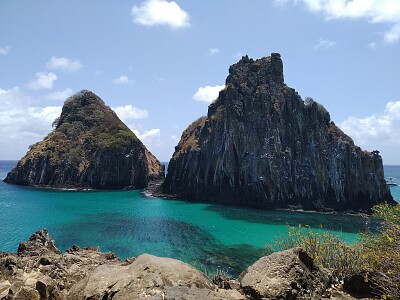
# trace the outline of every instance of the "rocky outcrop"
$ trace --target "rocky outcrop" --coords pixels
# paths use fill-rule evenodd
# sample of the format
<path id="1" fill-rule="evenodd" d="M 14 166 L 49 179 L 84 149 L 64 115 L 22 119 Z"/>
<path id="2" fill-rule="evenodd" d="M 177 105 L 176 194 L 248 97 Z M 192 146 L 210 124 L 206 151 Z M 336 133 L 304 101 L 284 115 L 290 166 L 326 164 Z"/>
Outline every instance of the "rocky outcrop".
<path id="1" fill-rule="evenodd" d="M 133 263 L 128 266 L 121 266 L 103 265 L 96 268 L 89 276 L 72 287 L 66 299 L 163 299 L 213 299 L 217 300 L 230 299 L 244 299 L 243 295 L 234 290 L 219 290 L 217 286 L 213 284 L 211 280 L 202 273 L 186 263 L 170 258 L 162 258 L 146 254 L 142 254 Z"/>
<path id="2" fill-rule="evenodd" d="M 245 57 L 230 67 L 225 87 L 214 102 L 210 104 L 207 116 L 198 119 L 185 130 L 169 164 L 167 176 L 163 186 L 163 192 L 188 200 L 225 203 L 266 208 L 285 208 L 314 210 L 359 211 L 368 211 L 373 205 L 384 201 L 394 203 L 384 179 L 382 160 L 377 151 L 372 152 L 364 151 L 355 145 L 351 138 L 344 133 L 331 121 L 330 116 L 324 107 L 310 99 L 303 101 L 296 91 L 284 84 L 283 65 L 280 54 L 274 53 L 270 56 L 255 60 Z"/>
<path id="3" fill-rule="evenodd" d="M 254 299 L 321 299 L 323 294 L 330 285 L 330 273 L 313 264 L 313 259 L 299 248 L 295 248 L 280 252 L 274 253 L 260 259 L 244 271 L 240 276 L 240 281 L 241 287 L 245 294 Z"/>
<path id="4" fill-rule="evenodd" d="M 32 235 L 28 241 L 19 244 L 28 246 L 16 254 L 12 253 L 0 253 L 0 299 L 14 300 L 21 299 L 60 300 L 58 299 L 91 300 L 122 299 L 164 299 L 168 300 L 203 299 L 225 300 L 293 299 L 355 299 L 342 289 L 330 286 L 330 272 L 317 266 L 309 256 L 299 248 L 278 252 L 262 258 L 246 269 L 237 280 L 215 276 L 212 281 L 203 273 L 191 266 L 176 259 L 158 257 L 147 254 L 121 261 L 112 253 L 102 253 L 91 247 L 79 248 L 76 244 L 61 254 L 46 230 L 40 230 Z"/>
<path id="5" fill-rule="evenodd" d="M 61 115 L 54 123 L 55 129 L 42 141 L 31 146 L 27 154 L 19 161 L 17 166 L 9 173 L 4 181 L 10 183 L 26 185 L 56 187 L 77 188 L 112 189 L 135 188 L 145 188 L 150 180 L 164 178 L 164 169 L 158 160 L 152 155 L 135 135 L 99 97 L 92 92 L 83 90 L 67 99 L 64 104 Z"/>
<path id="6" fill-rule="evenodd" d="M 52 253 L 61 254 L 60 250 L 55 246 L 55 242 L 50 237 L 47 229 L 43 229 L 33 233 L 27 242 L 20 241 L 17 252 L 18 256 L 41 256 L 48 253 Z M 40 262 L 43 264 L 49 264 L 41 262 L 47 257 L 43 256 Z"/>
<path id="7" fill-rule="evenodd" d="M 81 249 L 77 246 L 73 246 L 64 253 L 60 252 L 46 230 L 44 229 L 35 233 L 25 242 L 20 242 L 18 249 L 18 253 L 0 253 L 0 299 L 64 299 L 67 293 L 73 285 L 83 279 L 97 267 L 104 264 L 122 265 L 128 262 L 123 262 L 111 253 L 103 253 L 92 247 L 86 247 Z"/>

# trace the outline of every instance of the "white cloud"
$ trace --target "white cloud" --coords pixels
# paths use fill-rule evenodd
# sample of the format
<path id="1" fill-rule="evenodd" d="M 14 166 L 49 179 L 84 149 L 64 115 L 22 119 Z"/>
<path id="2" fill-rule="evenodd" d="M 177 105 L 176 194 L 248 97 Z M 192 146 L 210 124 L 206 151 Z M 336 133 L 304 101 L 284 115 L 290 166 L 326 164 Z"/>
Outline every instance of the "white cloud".
<path id="1" fill-rule="evenodd" d="M 219 54 L 219 52 L 220 52 L 218 48 L 210 48 L 209 50 L 209 54 L 210 56 Z"/>
<path id="2" fill-rule="evenodd" d="M 317 40 L 314 45 L 313 48 L 315 51 L 319 50 L 332 48 L 332 47 L 336 45 L 336 42 L 333 41 L 328 39 L 321 38 Z"/>
<path id="3" fill-rule="evenodd" d="M 126 120 L 133 119 L 140 119 L 147 118 L 148 116 L 148 112 L 146 109 L 142 109 L 135 107 L 131 105 L 126 105 L 124 106 L 119 106 L 112 109 L 117 113 L 117 114 L 119 118 L 125 122 Z"/>
<path id="4" fill-rule="evenodd" d="M 138 6 L 133 6 L 131 10 L 131 14 L 135 23 L 140 24 L 146 26 L 165 25 L 169 26 L 173 29 L 181 28 L 190 26 L 189 17 L 188 13 L 182 9 L 180 7 L 177 3 L 173 1 L 159 0 L 148 0 L 143 2 Z"/>
<path id="5" fill-rule="evenodd" d="M 161 130 L 157 128 L 153 128 L 155 129 L 145 130 L 145 131 L 141 133 L 136 129 L 131 130 L 135 133 L 135 134 L 147 147 L 149 146 L 153 146 L 160 143 L 160 140 Z"/>
<path id="6" fill-rule="evenodd" d="M 22 93 L 18 87 L 4 90 L 0 88 L 0 156 L 4 159 L 18 159 L 26 152 L 29 145 L 38 142 L 47 134 L 52 130 L 51 125 L 55 118 L 59 116 L 61 112 L 61 106 L 52 106 L 42 107 L 34 106 L 32 98 Z"/>
<path id="7" fill-rule="evenodd" d="M 52 56 L 48 62 L 47 62 L 46 66 L 48 69 L 65 71 L 68 72 L 73 72 L 78 70 L 82 68 L 83 67 L 79 60 L 72 60 L 68 58 Z"/>
<path id="8" fill-rule="evenodd" d="M 344 121 L 340 126 L 342 130 L 352 137 L 356 144 L 361 146 L 366 149 L 373 150 L 377 149 L 387 153 L 389 159 L 397 159 L 398 164 L 398 155 L 391 157 L 391 152 L 395 152 L 397 153 L 400 146 L 400 101 L 386 103 L 386 107 L 383 113 L 375 114 L 361 118 L 351 117 Z"/>
<path id="9" fill-rule="evenodd" d="M 51 100 L 61 100 L 61 101 L 65 100 L 70 96 L 73 94 L 73 90 L 69 88 L 67 88 L 62 91 L 59 91 L 51 93 L 46 95 L 46 99 Z"/>
<path id="10" fill-rule="evenodd" d="M 130 79 L 126 76 L 125 75 L 121 75 L 121 76 L 112 80 L 112 83 L 122 85 L 133 84 L 135 81 L 131 79 Z"/>
<path id="11" fill-rule="evenodd" d="M 390 44 L 395 43 L 400 40 L 400 23 L 394 25 L 390 30 L 384 33 L 384 40 L 385 42 Z"/>
<path id="12" fill-rule="evenodd" d="M 53 73 L 51 72 L 47 73 L 43 72 L 39 72 L 35 74 L 36 78 L 37 79 L 31 80 L 33 81 L 28 82 L 27 87 L 33 90 L 48 89 L 52 89 L 55 80 L 57 80 L 57 76 Z"/>
<path id="13" fill-rule="evenodd" d="M 225 86 L 223 85 L 218 85 L 214 86 L 210 86 L 200 87 L 197 91 L 193 96 L 193 100 L 194 99 L 197 101 L 202 101 L 210 103 L 218 97 L 219 93 Z"/>
<path id="14" fill-rule="evenodd" d="M 12 47 L 7 45 L 8 46 L 0 47 L 0 55 L 7 55 L 10 51 Z"/>
<path id="15" fill-rule="evenodd" d="M 383 23 L 388 24 L 391 28 L 384 33 L 384 41 L 387 43 L 394 43 L 400 40 L 400 0 L 333 0 L 292 0 L 293 4 L 296 5 L 300 3 L 306 6 L 309 11 L 318 14 L 324 14 L 327 20 L 336 19 L 357 19 L 362 18 L 372 23 Z M 275 0 L 276 5 L 283 5 L 289 2 L 289 0 Z"/>
<path id="16" fill-rule="evenodd" d="M 376 49 L 377 48 L 377 44 L 374 42 L 372 42 L 368 44 L 367 47 L 369 47 L 371 49 Z"/>

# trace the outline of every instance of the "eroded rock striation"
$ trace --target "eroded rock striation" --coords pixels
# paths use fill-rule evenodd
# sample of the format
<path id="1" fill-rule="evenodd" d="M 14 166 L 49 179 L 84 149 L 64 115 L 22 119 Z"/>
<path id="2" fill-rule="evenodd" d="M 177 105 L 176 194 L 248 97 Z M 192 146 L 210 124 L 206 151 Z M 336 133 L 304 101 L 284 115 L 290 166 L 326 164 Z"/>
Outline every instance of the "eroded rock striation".
<path id="1" fill-rule="evenodd" d="M 245 57 L 230 67 L 225 86 L 215 101 L 210 104 L 207 115 L 194 122 L 185 130 L 169 164 L 167 175 L 162 191 L 189 200 L 225 203 L 267 208 L 299 208 L 312 210 L 367 211 L 375 204 L 382 202 L 394 203 L 384 179 L 382 160 L 377 151 L 372 152 L 364 151 L 354 144 L 353 140 L 336 126 L 325 108 L 311 99 L 303 101 L 296 91 L 284 84 L 283 65 L 280 54 L 274 53 L 270 56 L 255 60 Z"/>
<path id="2" fill-rule="evenodd" d="M 87 90 L 84 90 L 68 98 L 65 102 L 60 116 L 54 123 L 55 129 L 42 141 L 32 145 L 26 155 L 19 161 L 17 166 L 9 173 L 4 181 L 10 183 L 25 185 L 82 188 L 111 189 L 136 188 L 145 188 L 150 180 L 160 179 L 164 177 L 164 169 L 158 160 L 151 154 L 137 137 L 97 95 Z"/>

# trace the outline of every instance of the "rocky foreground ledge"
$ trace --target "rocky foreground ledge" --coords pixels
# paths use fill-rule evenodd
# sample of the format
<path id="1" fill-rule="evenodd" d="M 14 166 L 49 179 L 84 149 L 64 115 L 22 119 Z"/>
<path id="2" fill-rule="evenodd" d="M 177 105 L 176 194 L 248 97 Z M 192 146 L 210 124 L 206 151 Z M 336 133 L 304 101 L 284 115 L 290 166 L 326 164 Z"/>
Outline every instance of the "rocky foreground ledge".
<path id="1" fill-rule="evenodd" d="M 146 253 L 136 258 L 128 258 L 124 262 L 111 253 L 103 253 L 92 247 L 80 248 L 74 245 L 63 253 L 57 249 L 47 230 L 43 229 L 33 234 L 27 242 L 20 242 L 17 253 L 0 253 L 0 299 L 85 299 L 89 300 L 126 299 L 268 299 L 367 299 L 350 295 L 340 287 L 331 285 L 331 273 L 327 270 L 316 266 L 311 258 L 299 248 L 278 252 L 262 258 L 242 272 L 239 278 L 232 280 L 219 275 L 212 280 L 190 265 L 175 259 L 157 257 Z"/>

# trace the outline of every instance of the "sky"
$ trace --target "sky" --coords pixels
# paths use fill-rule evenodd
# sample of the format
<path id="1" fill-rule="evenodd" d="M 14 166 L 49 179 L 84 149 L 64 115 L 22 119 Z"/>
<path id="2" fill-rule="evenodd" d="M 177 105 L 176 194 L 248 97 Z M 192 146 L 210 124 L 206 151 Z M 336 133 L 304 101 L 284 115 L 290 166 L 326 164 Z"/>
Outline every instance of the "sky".
<path id="1" fill-rule="evenodd" d="M 137 135 L 151 152 L 161 161 L 169 161 L 182 133 L 191 122 L 206 114 L 209 103 L 215 99 L 224 85 L 229 67 L 245 55 L 255 59 L 279 52 L 283 58 L 285 83 L 296 90 L 302 98 L 311 97 L 330 111 L 331 119 L 364 150 L 380 150 L 384 164 L 400 164 L 400 0 L 227 0 L 179 1 L 156 0 L 134 1 L 88 0 L 84 1 L 36 0 L 0 0 L 0 160 L 18 160 L 27 152 L 29 146 L 43 139 L 52 129 L 51 124 L 59 114 L 66 98 L 83 89 L 91 90 L 104 100 Z"/>

